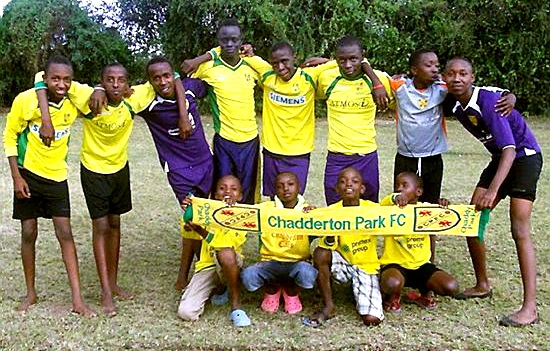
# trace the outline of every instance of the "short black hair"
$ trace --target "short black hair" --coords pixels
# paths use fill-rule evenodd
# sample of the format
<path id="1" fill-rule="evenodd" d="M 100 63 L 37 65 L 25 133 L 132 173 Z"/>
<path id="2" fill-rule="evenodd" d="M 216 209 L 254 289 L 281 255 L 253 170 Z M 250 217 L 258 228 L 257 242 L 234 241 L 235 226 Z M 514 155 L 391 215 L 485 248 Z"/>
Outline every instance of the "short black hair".
<path id="1" fill-rule="evenodd" d="M 113 62 L 108 64 L 101 70 L 100 77 L 102 80 L 107 69 L 114 67 L 121 67 L 125 72 L 125 77 L 128 78 L 129 76 L 129 74 L 125 66 L 118 62 Z"/>
<path id="2" fill-rule="evenodd" d="M 155 56 L 149 60 L 146 66 L 145 71 L 147 77 L 149 77 L 149 67 L 152 65 L 159 63 L 167 63 L 171 68 L 173 71 L 173 67 L 171 63 L 166 57 L 162 56 Z"/>
<path id="3" fill-rule="evenodd" d="M 427 48 L 423 48 L 415 51 L 410 55 L 409 60 L 409 67 L 412 67 L 418 65 L 420 58 L 423 54 L 429 53 L 433 53 L 437 55 L 437 54 L 433 49 Z"/>
<path id="4" fill-rule="evenodd" d="M 362 44 L 360 39 L 354 36 L 345 36 L 341 38 L 336 42 L 336 50 L 337 50 L 344 47 L 355 46 L 359 47 L 362 51 Z"/>
<path id="5" fill-rule="evenodd" d="M 474 72 L 474 70 L 473 66 L 472 61 L 465 57 L 461 56 L 454 56 L 454 57 L 450 59 L 447 63 L 445 68 L 447 68 L 450 63 L 454 61 L 460 60 L 466 62 L 470 67 L 472 72 Z"/>
<path id="6" fill-rule="evenodd" d="M 240 24 L 237 19 L 231 17 L 220 21 L 218 24 L 217 35 L 221 29 L 221 28 L 226 27 L 238 27 L 241 33 L 242 33 L 242 28 Z"/>
<path id="7" fill-rule="evenodd" d="M 63 64 L 69 66 L 73 71 L 73 67 L 72 64 L 70 60 L 64 56 L 58 55 L 54 55 L 47 60 L 46 63 L 44 67 L 44 71 L 47 73 L 49 69 L 52 64 Z"/>
<path id="8" fill-rule="evenodd" d="M 401 176 L 405 176 L 409 177 L 414 180 L 418 189 L 423 189 L 424 187 L 423 179 L 415 173 L 410 171 L 403 171 L 397 175 L 396 179 Z"/>
<path id="9" fill-rule="evenodd" d="M 289 42 L 284 41 L 280 41 L 274 43 L 271 48 L 271 53 L 283 49 L 288 49 L 293 55 L 297 53 L 296 52 L 294 48 Z"/>

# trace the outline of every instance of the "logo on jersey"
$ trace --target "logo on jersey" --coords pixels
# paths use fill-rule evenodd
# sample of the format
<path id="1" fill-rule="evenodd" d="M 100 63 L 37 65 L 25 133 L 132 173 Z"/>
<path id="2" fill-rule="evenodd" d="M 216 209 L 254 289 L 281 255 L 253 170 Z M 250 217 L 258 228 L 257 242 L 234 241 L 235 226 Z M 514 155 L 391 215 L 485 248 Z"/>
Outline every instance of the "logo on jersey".
<path id="1" fill-rule="evenodd" d="M 302 105 L 306 103 L 306 99 L 305 95 L 303 95 L 295 97 L 291 97 L 275 93 L 276 92 L 270 92 L 269 95 L 269 99 L 275 103 L 282 105 Z"/>
<path id="2" fill-rule="evenodd" d="M 418 105 L 420 109 L 424 109 L 427 105 L 428 104 L 428 100 L 424 98 L 420 98 L 418 101 Z"/>
<path id="3" fill-rule="evenodd" d="M 474 124 L 472 125 L 476 126 L 478 125 L 478 121 L 476 117 L 477 116 L 472 115 L 468 115 L 468 118 L 471 124 Z"/>

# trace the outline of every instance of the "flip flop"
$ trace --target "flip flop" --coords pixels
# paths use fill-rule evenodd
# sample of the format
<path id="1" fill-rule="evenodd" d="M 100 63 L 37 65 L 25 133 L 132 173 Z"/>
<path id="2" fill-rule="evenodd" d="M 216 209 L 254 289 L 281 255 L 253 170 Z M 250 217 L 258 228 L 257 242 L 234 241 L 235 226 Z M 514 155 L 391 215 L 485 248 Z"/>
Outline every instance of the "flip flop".
<path id="1" fill-rule="evenodd" d="M 481 299 L 488 298 L 492 297 L 493 293 L 492 289 L 484 293 L 478 294 L 465 294 L 464 291 L 459 293 L 453 297 L 456 298 L 454 299 L 461 300 L 473 299 L 476 298 Z"/>
<path id="2" fill-rule="evenodd" d="M 532 321 L 525 323 L 521 323 L 515 320 L 510 316 L 507 316 L 502 318 L 498 321 L 500 326 L 510 327 L 514 327 L 518 328 L 527 326 L 539 323 L 539 321 L 540 321 L 538 317 L 535 317 Z"/>
<path id="3" fill-rule="evenodd" d="M 311 317 L 303 317 L 301 320 L 303 325 L 314 328 L 318 328 L 319 327 L 325 322 L 329 321 L 332 317 L 325 314 L 325 313 L 321 311 L 316 313 Z"/>
<path id="4" fill-rule="evenodd" d="M 234 326 L 239 327 L 244 327 L 249 326 L 251 325 L 251 321 L 244 310 L 240 309 L 235 309 L 230 313 L 230 317 L 232 321 Z"/>

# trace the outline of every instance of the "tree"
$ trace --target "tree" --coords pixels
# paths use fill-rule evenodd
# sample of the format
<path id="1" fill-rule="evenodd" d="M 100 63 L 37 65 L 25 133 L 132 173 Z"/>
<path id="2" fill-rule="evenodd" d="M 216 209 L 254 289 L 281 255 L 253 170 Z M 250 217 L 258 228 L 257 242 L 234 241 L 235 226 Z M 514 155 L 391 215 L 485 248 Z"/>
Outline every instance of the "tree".
<path id="1" fill-rule="evenodd" d="M 78 6 L 78 2 L 73 0 L 14 0 L 5 7 L 3 16 L 0 20 L 0 87 L 3 103 L 9 105 L 16 94 L 31 87 L 35 73 L 43 69 L 44 62 L 53 54 L 61 54 L 67 56 L 73 63 L 76 79 L 85 82 L 93 83 L 98 81 L 101 69 L 108 63 L 116 61 L 128 66 L 132 66 L 132 59 L 129 51 L 125 43 L 117 31 L 103 26 L 92 21 L 85 11 Z"/>

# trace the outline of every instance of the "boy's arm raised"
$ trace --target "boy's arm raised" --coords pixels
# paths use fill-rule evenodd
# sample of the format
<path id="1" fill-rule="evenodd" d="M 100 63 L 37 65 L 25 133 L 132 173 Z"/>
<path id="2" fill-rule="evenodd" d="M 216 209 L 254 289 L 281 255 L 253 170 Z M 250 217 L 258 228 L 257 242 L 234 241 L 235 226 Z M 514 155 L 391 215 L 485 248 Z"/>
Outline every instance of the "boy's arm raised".
<path id="1" fill-rule="evenodd" d="M 42 71 L 35 74 L 35 90 L 37 95 L 38 103 L 39 108 L 41 113 L 41 125 L 39 129 L 39 135 L 43 143 L 48 147 L 50 146 L 52 141 L 54 140 L 55 132 L 51 119 L 49 112 L 49 104 L 47 94 L 47 88 L 44 83 L 43 78 L 44 72 Z"/>

